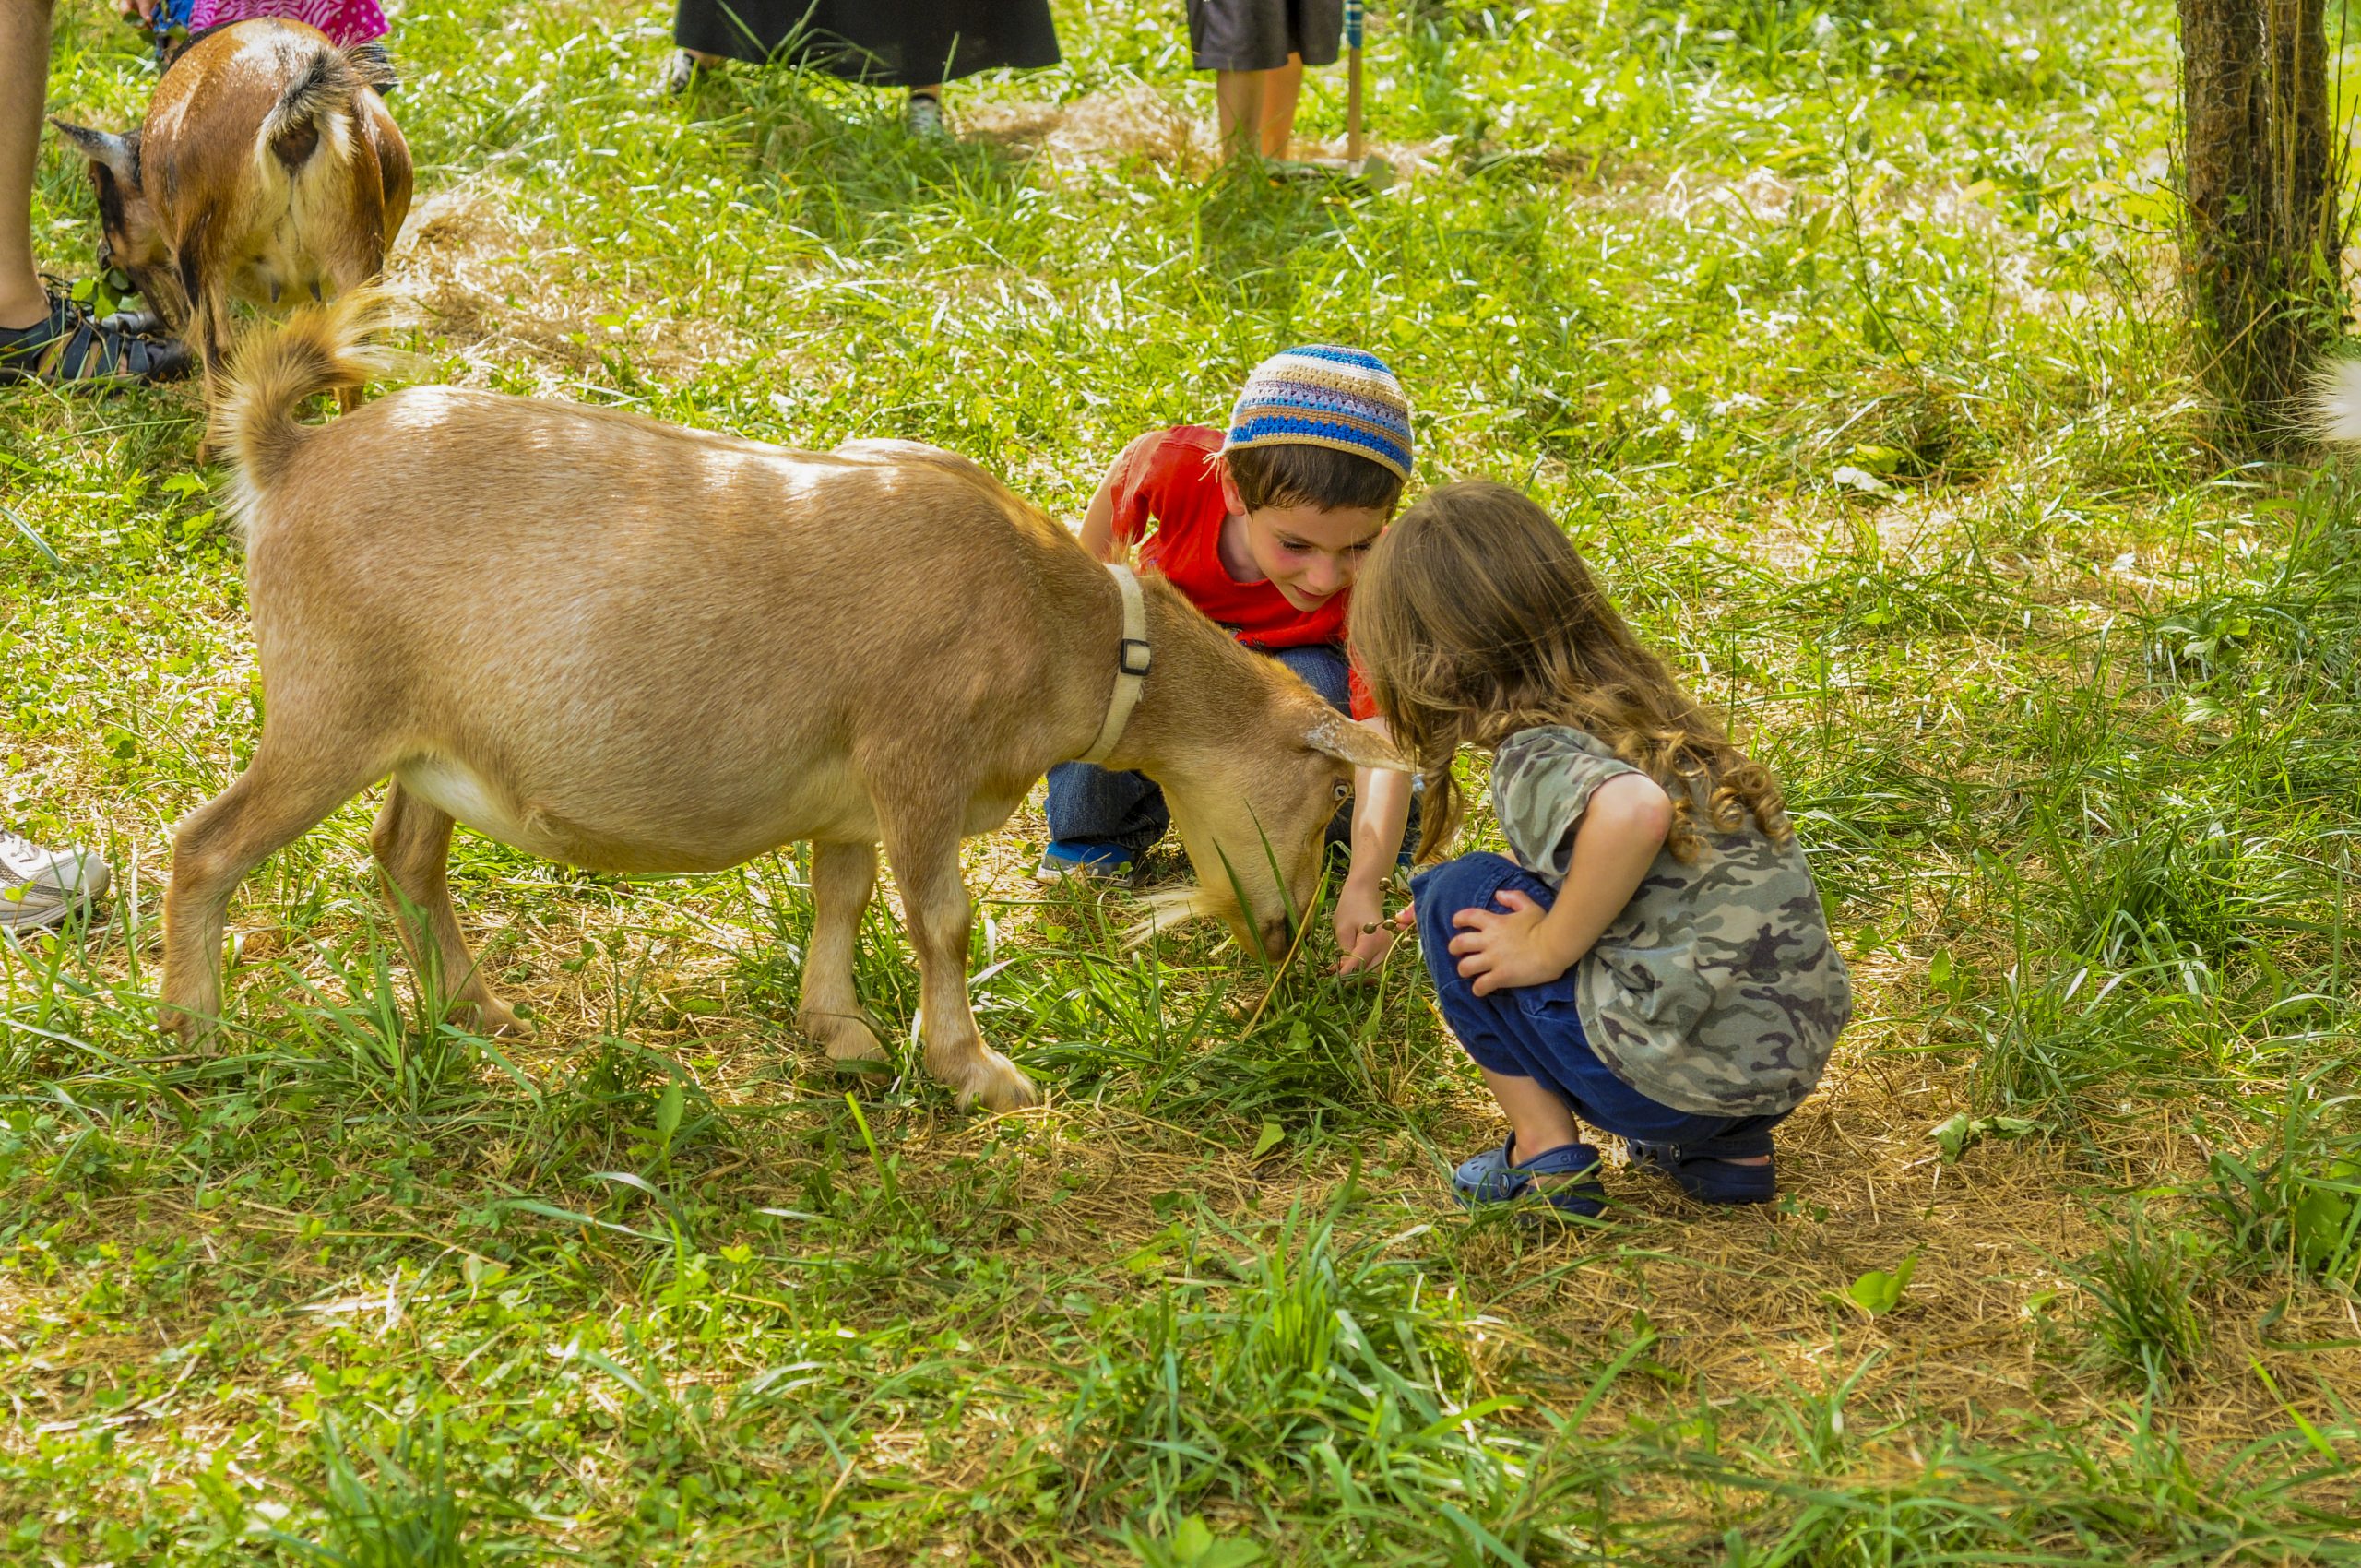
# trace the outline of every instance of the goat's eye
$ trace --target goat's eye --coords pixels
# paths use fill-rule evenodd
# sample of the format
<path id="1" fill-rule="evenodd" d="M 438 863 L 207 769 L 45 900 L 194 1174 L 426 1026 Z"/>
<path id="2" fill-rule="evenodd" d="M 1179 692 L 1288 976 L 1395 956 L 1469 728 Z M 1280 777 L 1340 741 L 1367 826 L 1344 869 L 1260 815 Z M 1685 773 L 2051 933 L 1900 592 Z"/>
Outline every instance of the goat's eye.
<path id="1" fill-rule="evenodd" d="M 1348 799 L 1352 792 L 1352 787 L 1348 781 L 1338 780 L 1334 787 L 1334 798 L 1340 802 Z"/>

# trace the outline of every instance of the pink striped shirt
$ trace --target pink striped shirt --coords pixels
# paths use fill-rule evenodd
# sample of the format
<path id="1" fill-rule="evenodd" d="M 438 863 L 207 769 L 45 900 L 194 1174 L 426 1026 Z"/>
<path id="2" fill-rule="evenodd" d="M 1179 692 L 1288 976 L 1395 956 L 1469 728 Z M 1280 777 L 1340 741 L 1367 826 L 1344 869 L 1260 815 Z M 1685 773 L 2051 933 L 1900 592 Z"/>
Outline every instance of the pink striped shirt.
<path id="1" fill-rule="evenodd" d="M 274 18 L 304 22 L 320 30 L 339 48 L 381 38 L 390 30 L 378 0 L 193 0 L 188 26 L 191 33 L 218 25 L 261 18 Z"/>

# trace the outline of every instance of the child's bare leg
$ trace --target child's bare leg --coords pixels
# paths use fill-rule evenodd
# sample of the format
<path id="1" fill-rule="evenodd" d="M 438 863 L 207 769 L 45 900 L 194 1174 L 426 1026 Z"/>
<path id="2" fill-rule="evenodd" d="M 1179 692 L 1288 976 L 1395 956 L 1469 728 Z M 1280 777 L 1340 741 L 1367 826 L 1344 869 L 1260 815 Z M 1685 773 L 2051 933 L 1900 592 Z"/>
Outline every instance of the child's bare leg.
<path id="1" fill-rule="evenodd" d="M 1565 1100 L 1533 1078 L 1505 1075 L 1479 1066 L 1489 1088 L 1511 1123 L 1514 1136 L 1511 1151 L 1511 1163 L 1523 1164 L 1548 1150 L 1579 1141 L 1579 1129 Z M 1770 1163 L 1769 1156 L 1726 1158 L 1723 1163 L 1743 1166 L 1761 1166 Z"/>
<path id="2" fill-rule="evenodd" d="M 1541 1153 L 1579 1141 L 1579 1133 L 1571 1110 L 1560 1097 L 1533 1078 L 1501 1075 L 1486 1068 L 1480 1069 L 1488 1086 L 1515 1133 L 1511 1153 L 1512 1163 L 1524 1164 Z"/>
<path id="3" fill-rule="evenodd" d="M 1287 65 L 1263 73 L 1264 86 L 1259 125 L 1260 150 L 1266 159 L 1283 159 L 1288 152 L 1304 70 L 1299 54 L 1290 54 Z"/>
<path id="4" fill-rule="evenodd" d="M 1225 159 L 1240 159 L 1259 150 L 1264 116 L 1267 79 L 1273 73 L 1262 71 L 1216 71 L 1216 76 L 1217 118 L 1222 153 Z"/>

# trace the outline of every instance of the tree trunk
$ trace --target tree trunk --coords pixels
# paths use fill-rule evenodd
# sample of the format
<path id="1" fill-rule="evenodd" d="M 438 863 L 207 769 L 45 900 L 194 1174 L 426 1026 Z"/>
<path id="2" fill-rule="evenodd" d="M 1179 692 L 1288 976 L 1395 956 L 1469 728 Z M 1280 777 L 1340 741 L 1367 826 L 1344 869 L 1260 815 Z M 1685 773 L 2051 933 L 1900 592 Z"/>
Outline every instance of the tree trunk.
<path id="1" fill-rule="evenodd" d="M 2206 383 L 2219 402 L 2227 438 L 2238 449 L 2268 451 L 2298 438 L 2302 397 L 2320 351 L 2339 335 L 2343 310 L 2337 187 L 2339 156 L 2331 147 L 2323 0 L 2178 0 L 2184 56 L 2185 174 L 2184 263 Z"/>

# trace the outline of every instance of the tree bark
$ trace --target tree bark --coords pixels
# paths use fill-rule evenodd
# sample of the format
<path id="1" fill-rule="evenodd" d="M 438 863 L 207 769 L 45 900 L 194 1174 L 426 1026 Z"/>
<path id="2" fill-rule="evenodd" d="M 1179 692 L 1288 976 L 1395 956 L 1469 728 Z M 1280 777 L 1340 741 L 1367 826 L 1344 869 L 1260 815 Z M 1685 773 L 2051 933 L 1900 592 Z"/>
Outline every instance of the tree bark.
<path id="1" fill-rule="evenodd" d="M 2226 437 L 2236 448 L 2269 452 L 2299 437 L 2301 399 L 2319 354 L 2339 335 L 2343 311 L 2336 154 L 2331 145 L 2323 0 L 2178 0 L 2184 55 L 2184 265 L 2205 381 L 2219 403 Z"/>

